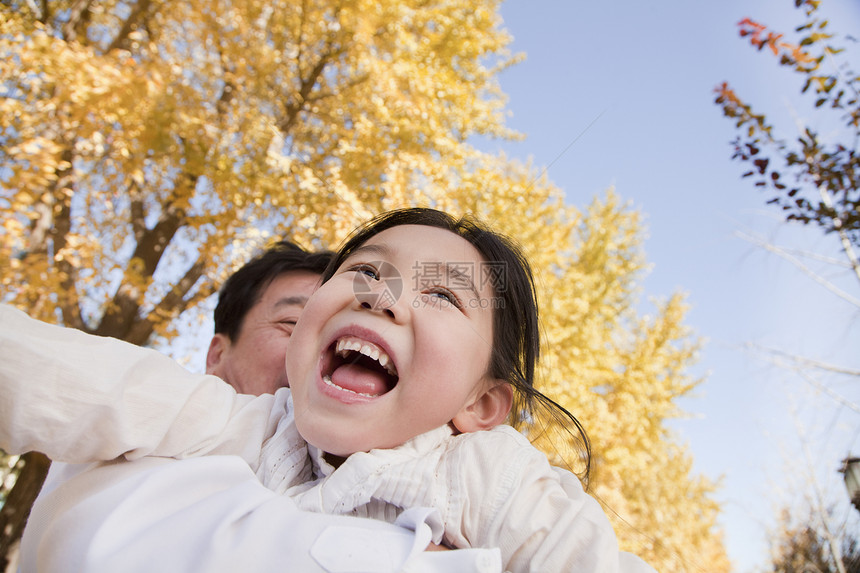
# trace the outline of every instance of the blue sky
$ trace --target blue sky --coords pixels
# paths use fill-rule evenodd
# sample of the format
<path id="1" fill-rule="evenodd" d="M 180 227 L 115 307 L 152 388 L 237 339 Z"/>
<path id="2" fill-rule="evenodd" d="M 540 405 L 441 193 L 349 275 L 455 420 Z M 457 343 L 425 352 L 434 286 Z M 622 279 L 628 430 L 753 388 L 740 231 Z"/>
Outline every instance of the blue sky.
<path id="1" fill-rule="evenodd" d="M 509 154 L 548 167 L 548 177 L 564 191 L 568 204 L 583 206 L 610 186 L 645 214 L 649 234 L 644 248 L 653 268 L 644 285 L 644 296 L 666 297 L 678 290 L 687 293 L 692 309 L 686 322 L 707 341 L 695 373 L 708 377 L 694 397 L 682 403 L 692 417 L 672 425 L 694 454 L 696 471 L 723 482 L 717 497 L 725 505 L 721 521 L 736 572 L 754 571 L 767 560 L 765 534 L 779 504 L 797 504 L 811 489 L 803 479 L 804 468 L 813 467 L 823 496 L 840 504 L 841 515 L 853 519 L 837 468 L 849 451 L 860 454 L 860 414 L 850 406 L 860 403 L 860 383 L 824 374 L 811 382 L 761 356 L 749 347 L 775 348 L 860 370 L 860 313 L 807 278 L 791 264 L 737 236 L 742 233 L 839 257 L 836 242 L 814 229 L 787 227 L 750 182 L 739 177 L 746 167 L 730 160 L 733 125 L 713 102 L 715 86 L 727 79 L 744 99 L 785 127 L 808 120 L 811 108 L 799 95 L 800 83 L 768 54 L 758 52 L 737 34 L 737 22 L 747 16 L 790 34 L 802 16 L 791 0 L 725 0 L 718 2 L 670 0 L 659 3 L 613 0 L 603 2 L 506 0 L 501 7 L 506 29 L 514 36 L 513 51 L 526 52 L 527 60 L 502 73 L 501 83 L 509 98 L 509 125 L 526 135 L 525 142 L 488 144 Z M 823 0 L 822 9 L 835 32 L 856 33 L 860 28 L 860 4 L 855 0 Z M 856 297 L 860 295 L 857 279 L 829 267 L 820 267 Z M 825 383 L 837 398 L 816 389 L 815 382 Z"/>

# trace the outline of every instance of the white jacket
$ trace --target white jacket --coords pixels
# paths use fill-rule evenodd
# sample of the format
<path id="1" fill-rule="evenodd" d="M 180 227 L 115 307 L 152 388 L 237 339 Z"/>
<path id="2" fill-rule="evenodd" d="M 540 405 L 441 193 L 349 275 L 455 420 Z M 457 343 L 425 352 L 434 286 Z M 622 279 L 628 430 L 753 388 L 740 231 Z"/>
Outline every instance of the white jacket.
<path id="1" fill-rule="evenodd" d="M 217 377 L 194 375 L 160 354 L 111 339 L 88 336 L 79 332 L 39 323 L 14 310 L 0 307 L 0 447 L 11 453 L 39 449 L 53 459 L 76 463 L 112 459 L 122 455 L 131 461 L 145 456 L 184 457 L 227 454 L 241 457 L 268 488 L 287 495 L 299 508 L 316 512 L 365 516 L 393 522 L 404 508 L 433 507 L 441 514 L 442 523 L 430 523 L 436 543 L 443 539 L 455 547 L 499 548 L 507 571 L 592 571 L 600 573 L 654 571 L 635 557 L 619 552 L 614 532 L 598 503 L 584 492 L 576 476 L 549 465 L 545 457 L 513 429 L 502 426 L 490 431 L 453 436 L 446 426 L 413 439 L 398 448 L 353 454 L 336 470 L 323 461 L 321 453 L 307 446 L 295 429 L 288 389 L 259 397 L 241 396 Z"/>

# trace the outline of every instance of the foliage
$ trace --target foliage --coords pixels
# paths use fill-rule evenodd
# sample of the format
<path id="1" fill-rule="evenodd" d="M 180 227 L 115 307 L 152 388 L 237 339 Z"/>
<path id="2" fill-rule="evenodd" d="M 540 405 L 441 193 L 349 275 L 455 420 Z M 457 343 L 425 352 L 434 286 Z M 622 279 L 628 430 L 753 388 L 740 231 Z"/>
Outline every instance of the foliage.
<path id="1" fill-rule="evenodd" d="M 15 471 L 19 456 L 11 456 L 6 454 L 0 450 L 0 508 L 5 502 L 9 491 L 15 483 Z"/>
<path id="2" fill-rule="evenodd" d="M 772 560 L 771 571 L 777 573 L 801 571 L 823 572 L 841 571 L 845 573 L 860 573 L 860 539 L 842 526 L 835 525 L 836 535 L 831 534 L 827 523 L 823 528 L 813 511 L 799 518 L 786 509 L 781 512 L 778 528 L 770 534 Z M 824 517 L 832 524 L 837 522 L 834 509 L 830 508 Z"/>
<path id="3" fill-rule="evenodd" d="M 5 288 L 37 317 L 52 319 L 57 311 L 67 325 L 144 344 L 182 311 L 212 293 L 228 268 L 248 255 L 239 244 L 261 242 L 260 233 L 300 234 L 329 241 L 425 181 L 444 187 L 451 173 L 437 164 L 465 162 L 475 153 L 464 141 L 472 134 L 506 135 L 500 119 L 503 101 L 489 63 L 506 66 L 508 37 L 500 28 L 494 2 L 477 8 L 466 2 L 374 2 L 358 0 L 302 2 L 236 2 L 201 0 L 181 3 L 113 1 L 14 3 L 4 5 L 0 42 L 2 86 L 0 141 L 3 240 L 0 249 Z M 160 275 L 176 277 L 167 288 Z"/>
<path id="4" fill-rule="evenodd" d="M 803 81 L 801 92 L 814 98 L 815 119 L 812 123 L 820 128 L 805 127 L 796 139 L 780 139 L 764 114 L 757 114 L 725 81 L 717 89 L 716 103 L 722 107 L 724 115 L 734 120 L 739 134 L 734 141 L 734 158 L 751 165 L 744 177 L 754 177 L 756 186 L 770 191 L 769 203 L 779 206 L 790 220 L 816 224 L 828 232 L 841 232 L 850 244 L 860 247 L 860 157 L 856 149 L 860 128 L 860 76 L 847 65 L 845 49 L 837 46 L 827 20 L 818 15 L 820 0 L 795 0 L 795 4 L 804 11 L 805 21 L 795 30 L 802 38 L 795 42 L 746 17 L 738 24 L 741 37 L 749 38 L 752 45 L 779 58 L 779 64 L 800 75 Z M 830 133 L 831 122 L 836 116 L 841 124 L 842 142 L 832 141 Z M 843 42 L 857 41 L 849 36 Z"/>
<path id="5" fill-rule="evenodd" d="M 541 261 L 541 294 L 545 332 L 544 383 L 551 396 L 574 413 L 587 429 L 593 449 L 590 491 L 603 502 L 625 548 L 649 561 L 658 571 L 726 571 L 730 568 L 716 523 L 719 507 L 710 497 L 716 485 L 705 478 L 692 476 L 692 459 L 667 428 L 665 421 L 682 416 L 675 399 L 688 394 L 700 381 L 691 379 L 687 370 L 695 360 L 699 343 L 682 323 L 687 307 L 679 294 L 657 303 L 654 316 L 638 315 L 638 285 L 647 268 L 642 250 L 643 229 L 638 214 L 611 192 L 604 199 L 595 199 L 585 212 L 569 209 L 568 238 L 557 243 L 568 247 L 556 250 L 548 243 L 549 260 Z M 538 427 L 537 439 L 560 466 L 577 459 L 557 451 L 558 429 Z"/>
<path id="6" fill-rule="evenodd" d="M 333 246 L 360 221 L 381 210 L 416 204 L 475 214 L 522 243 L 537 270 L 545 333 L 542 387 L 583 421 L 594 443 L 593 492 L 617 515 L 616 526 L 622 546 L 641 555 L 659 570 L 728 570 L 724 547 L 714 526 L 718 508 L 711 498 L 715 485 L 692 474 L 690 454 L 666 428 L 666 420 L 682 415 L 675 401 L 699 383 L 687 374 L 699 346 L 683 323 L 685 304 L 678 294 L 658 304 L 653 317 L 638 316 L 637 284 L 645 270 L 640 218 L 611 192 L 582 212 L 563 203 L 563 197 L 532 167 L 478 151 L 468 143 L 471 136 L 516 137 L 503 125 L 504 99 L 495 80 L 498 71 L 516 61 L 498 15 L 498 1 L 350 0 L 260 1 L 60 0 L 2 3 L 0 33 L 0 299 L 16 303 L 35 317 L 140 344 L 171 335 L 177 317 L 211 295 L 226 275 L 272 236 L 290 236 L 310 246 Z M 534 438 L 561 464 L 579 468 L 577 455 L 535 433 Z"/>
<path id="7" fill-rule="evenodd" d="M 847 260 L 847 266 L 860 281 L 860 265 L 854 248 L 860 246 L 860 161 L 856 149 L 860 128 L 860 77 L 848 65 L 850 44 L 858 41 L 850 35 L 840 38 L 830 31 L 829 22 L 820 14 L 821 0 L 795 0 L 795 6 L 803 11 L 803 22 L 794 30 L 799 37 L 794 41 L 758 22 L 746 17 L 738 23 L 740 36 L 748 39 L 753 47 L 778 58 L 779 65 L 802 78 L 801 94 L 812 98 L 807 125 L 799 128 L 797 139 L 779 137 L 765 115 L 757 113 L 725 82 L 716 88 L 716 101 L 726 116 L 734 120 L 738 134 L 733 142 L 735 159 L 747 163 L 750 169 L 743 176 L 753 178 L 756 187 L 769 192 L 769 203 L 781 208 L 787 220 L 816 225 L 828 233 L 837 233 Z M 805 504 L 802 514 L 795 515 L 789 505 L 782 506 L 777 527 L 770 535 L 772 567 L 773 572 L 816 571 L 860 572 L 858 540 L 851 532 L 852 516 L 839 520 L 833 507 L 824 507 L 820 487 L 815 484 L 814 471 L 817 467 L 807 454 L 805 465 L 794 455 L 787 476 L 810 472 L 811 480 L 793 488 L 792 502 Z M 823 395 L 856 413 L 858 407 L 818 380 L 823 372 L 856 379 L 857 370 L 777 350 L 760 352 L 771 362 L 798 375 Z M 785 259 L 832 293 L 856 307 L 858 299 L 845 291 L 832 280 L 831 266 L 844 266 L 841 261 L 800 250 L 781 247 L 759 239 L 747 238 L 757 245 Z M 808 430 L 801 430 L 801 437 L 805 442 Z"/>

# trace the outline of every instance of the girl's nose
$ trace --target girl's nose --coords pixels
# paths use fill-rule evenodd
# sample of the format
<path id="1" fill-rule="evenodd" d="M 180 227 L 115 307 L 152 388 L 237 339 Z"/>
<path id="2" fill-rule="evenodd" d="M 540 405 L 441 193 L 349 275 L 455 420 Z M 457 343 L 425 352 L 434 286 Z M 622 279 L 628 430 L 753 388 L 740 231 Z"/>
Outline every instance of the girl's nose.
<path id="1" fill-rule="evenodd" d="M 353 285 L 353 290 L 359 309 L 383 314 L 397 321 L 406 319 L 406 310 L 402 307 L 406 292 L 404 292 L 404 282 L 397 268 L 388 262 L 381 262 L 374 265 L 377 270 L 375 276 L 362 273 L 357 273 Z"/>
<path id="2" fill-rule="evenodd" d="M 364 309 L 376 312 L 380 312 L 396 320 L 397 317 L 394 312 L 393 305 L 389 306 L 385 306 L 384 304 L 373 304 L 365 300 L 360 302 L 360 306 Z"/>
<path id="3" fill-rule="evenodd" d="M 370 288 L 364 292 L 355 292 L 355 298 L 358 303 L 358 307 L 362 310 L 383 314 L 397 322 L 405 319 L 407 311 L 403 306 L 406 293 L 399 288 L 393 288 L 384 281 L 374 281 L 369 284 Z"/>

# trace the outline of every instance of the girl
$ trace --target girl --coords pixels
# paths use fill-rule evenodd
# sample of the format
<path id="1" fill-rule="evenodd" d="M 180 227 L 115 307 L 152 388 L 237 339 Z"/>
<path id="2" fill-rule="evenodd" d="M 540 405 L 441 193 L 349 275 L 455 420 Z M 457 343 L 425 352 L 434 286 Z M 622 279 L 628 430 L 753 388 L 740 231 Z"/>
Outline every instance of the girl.
<path id="1" fill-rule="evenodd" d="M 235 395 L 229 387 L 210 377 L 191 375 L 154 353 L 113 342 L 82 368 L 81 352 L 72 353 L 70 363 L 47 374 L 48 384 L 22 390 L 22 373 L 0 358 L 1 410 L 11 412 L 0 424 L 0 447 L 12 452 L 36 449 L 63 461 L 79 462 L 148 455 L 179 457 L 206 454 L 233 454 L 243 456 L 268 488 L 290 495 L 302 509 L 394 520 L 403 509 L 417 506 L 436 507 L 442 518 L 433 541 L 455 547 L 499 547 L 506 571 L 651 571 L 642 561 L 618 551 L 614 533 L 598 504 L 584 493 L 575 475 L 555 467 L 518 432 L 502 423 L 535 419 L 538 403 L 568 418 L 581 437 L 587 459 L 587 439 L 573 416 L 538 392 L 532 384 L 539 351 L 537 310 L 530 268 L 514 245 L 478 224 L 429 209 L 408 209 L 384 214 L 354 233 L 336 256 L 297 323 L 286 359 L 291 389 L 254 399 Z M 25 341 L 1 346 L 3 353 L 36 352 L 46 344 Z M 66 344 L 65 333 L 51 335 Z M 72 344 L 87 344 L 89 336 Z"/>

